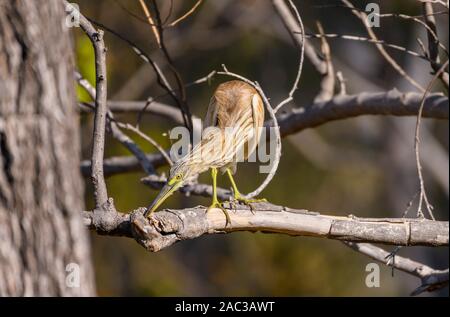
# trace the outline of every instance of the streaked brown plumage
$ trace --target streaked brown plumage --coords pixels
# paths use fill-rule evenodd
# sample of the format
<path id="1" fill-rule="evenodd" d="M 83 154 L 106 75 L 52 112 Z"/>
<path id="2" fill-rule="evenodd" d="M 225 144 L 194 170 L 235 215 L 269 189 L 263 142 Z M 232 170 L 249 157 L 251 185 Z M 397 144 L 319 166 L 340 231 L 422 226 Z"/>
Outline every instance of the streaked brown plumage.
<path id="1" fill-rule="evenodd" d="M 264 119 L 264 107 L 261 98 L 256 90 L 250 85 L 242 81 L 236 80 L 232 80 L 224 83 L 218 86 L 210 102 L 205 119 L 205 127 L 212 126 L 217 126 L 222 129 L 229 127 L 234 126 L 243 115 L 249 120 L 254 120 L 256 126 L 262 126 Z M 255 105 L 252 104 L 253 97 L 255 97 Z M 253 108 L 254 105 L 255 107 L 254 111 L 250 112 Z M 247 116 L 251 113 L 251 117 Z"/>
<path id="2" fill-rule="evenodd" d="M 237 160 L 240 151 L 244 151 L 241 156 L 246 159 L 256 148 L 264 121 L 264 107 L 262 99 L 256 90 L 250 85 L 242 81 L 234 80 L 219 84 L 210 102 L 205 119 L 205 128 L 202 135 L 202 140 L 185 156 L 175 163 L 170 172 L 169 180 L 149 209 L 152 213 L 170 194 L 193 177 L 207 170 L 212 168 L 213 184 L 213 207 L 218 207 L 223 209 L 216 196 L 216 180 L 217 168 L 227 172 L 233 185 L 235 199 L 244 201 L 237 189 L 232 176 L 236 169 Z"/>
<path id="3" fill-rule="evenodd" d="M 264 120 L 264 106 L 261 98 L 256 90 L 250 85 L 242 81 L 235 80 L 229 81 L 219 85 L 211 99 L 205 119 L 205 128 L 213 126 L 219 128 L 222 132 L 226 129 L 229 128 L 233 138 L 242 142 L 245 150 L 247 149 L 243 159 L 247 159 L 256 147 L 261 131 L 257 128 L 263 126 Z M 228 162 L 225 158 L 217 168 L 222 168 L 232 164 L 233 173 L 236 167 L 234 162 Z"/>

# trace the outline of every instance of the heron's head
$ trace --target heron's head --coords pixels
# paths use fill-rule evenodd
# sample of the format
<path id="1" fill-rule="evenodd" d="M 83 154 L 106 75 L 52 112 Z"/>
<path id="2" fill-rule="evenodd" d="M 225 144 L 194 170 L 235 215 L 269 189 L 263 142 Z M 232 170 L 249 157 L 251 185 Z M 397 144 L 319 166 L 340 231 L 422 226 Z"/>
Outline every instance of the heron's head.
<path id="1" fill-rule="evenodd" d="M 158 195 L 150 206 L 148 210 L 150 213 L 156 211 L 161 204 L 170 196 L 181 187 L 188 182 L 198 174 L 198 170 L 192 165 L 188 162 L 183 159 L 174 164 L 170 171 L 168 180 Z"/>

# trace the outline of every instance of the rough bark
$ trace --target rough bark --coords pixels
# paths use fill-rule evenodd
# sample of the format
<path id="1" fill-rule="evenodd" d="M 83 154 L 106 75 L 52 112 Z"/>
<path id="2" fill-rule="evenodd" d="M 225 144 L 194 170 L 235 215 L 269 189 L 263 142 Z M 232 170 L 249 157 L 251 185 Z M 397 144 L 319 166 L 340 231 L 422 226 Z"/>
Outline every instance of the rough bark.
<path id="1" fill-rule="evenodd" d="M 76 109 L 73 79 L 74 66 L 69 31 L 64 23 L 66 15 L 61 1 L 23 1 L 6 0 L 0 2 L 0 296 L 90 296 L 95 292 L 88 237 L 78 210 L 83 210 L 83 188 L 79 170 L 79 129 Z M 71 262 L 79 266 L 79 286 L 77 282 L 77 272 L 72 271 Z"/>
<path id="2" fill-rule="evenodd" d="M 357 242 L 369 242 L 396 245 L 411 246 L 415 245 L 436 246 L 448 246 L 448 222 L 404 218 L 400 219 L 390 218 L 358 218 L 354 216 L 342 217 L 325 215 L 305 210 L 298 210 L 266 203 L 253 203 L 253 212 L 246 206 L 234 206 L 226 202 L 230 218 L 230 224 L 226 225 L 226 219 L 221 209 L 212 209 L 206 212 L 206 207 L 198 207 L 179 210 L 169 209 L 157 212 L 149 220 L 142 215 L 146 208 L 140 208 L 129 214 L 114 212 L 104 213 L 100 211 L 84 212 L 84 224 L 101 234 L 116 236 L 125 236 L 133 238 L 148 250 L 154 252 L 159 251 L 179 241 L 193 239 L 205 234 L 228 233 L 238 231 L 243 231 L 286 234 L 293 236 L 307 236 Z M 108 205 L 113 206 L 111 198 Z"/>

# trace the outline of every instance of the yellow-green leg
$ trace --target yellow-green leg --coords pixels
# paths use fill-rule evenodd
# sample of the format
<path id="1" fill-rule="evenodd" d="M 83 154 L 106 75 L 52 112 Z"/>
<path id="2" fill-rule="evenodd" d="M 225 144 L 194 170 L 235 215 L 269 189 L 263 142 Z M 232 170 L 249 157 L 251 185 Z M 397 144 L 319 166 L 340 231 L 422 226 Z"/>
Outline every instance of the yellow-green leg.
<path id="1" fill-rule="evenodd" d="M 252 212 L 253 210 L 251 203 L 266 202 L 268 201 L 264 198 L 260 199 L 246 199 L 246 198 L 242 196 L 237 187 L 233 177 L 230 169 L 227 169 L 226 171 L 230 180 L 233 190 L 234 197 L 233 195 L 233 197 L 235 201 L 238 201 L 243 203 L 244 204 L 249 206 L 251 210 Z"/>
<path id="2" fill-rule="evenodd" d="M 212 168 L 211 170 L 211 174 L 213 182 L 212 184 L 213 188 L 213 199 L 212 203 L 208 209 L 206 210 L 208 211 L 213 208 L 220 208 L 223 212 L 225 214 L 226 220 L 226 225 L 230 224 L 231 222 L 229 215 L 225 208 L 223 207 L 222 203 L 220 203 L 217 197 L 217 168 Z"/>

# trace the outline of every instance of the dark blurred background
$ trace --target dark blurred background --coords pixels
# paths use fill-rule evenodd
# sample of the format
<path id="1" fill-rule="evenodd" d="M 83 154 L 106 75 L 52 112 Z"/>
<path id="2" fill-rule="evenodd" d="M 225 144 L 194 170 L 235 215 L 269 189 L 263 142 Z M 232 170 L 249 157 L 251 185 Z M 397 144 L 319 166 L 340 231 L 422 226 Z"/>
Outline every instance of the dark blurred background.
<path id="1" fill-rule="evenodd" d="M 347 248 L 340 242 L 315 238 L 293 237 L 271 234 L 234 233 L 226 235 L 211 235 L 180 243 L 155 254 L 146 251 L 131 239 L 91 235 L 98 291 L 99 295 L 112 296 L 144 295 L 149 296 L 228 296 L 232 295 L 329 296 L 407 296 L 419 283 L 419 279 L 398 271 L 392 276 L 391 269 L 381 265 L 381 288 L 369 288 L 365 286 L 366 266 L 372 260 Z M 416 119 L 379 116 L 367 116 L 330 123 L 283 138 L 283 153 L 278 173 L 262 195 L 272 203 L 334 215 L 352 214 L 362 217 L 400 217 L 419 188 L 413 149 L 414 132 Z M 298 52 L 269 0 L 205 0 L 193 14 L 175 27 L 165 29 L 165 42 L 177 68 L 187 84 L 226 64 L 229 70 L 258 81 L 275 104 L 287 95 L 297 70 Z M 401 91 L 416 91 L 385 62 L 373 44 L 339 39 L 329 39 L 335 70 L 343 72 L 349 93 L 385 91 L 395 88 Z M 137 56 L 127 44 L 106 32 L 108 51 L 108 95 L 110 100 L 144 100 L 164 94 L 156 82 L 153 70 Z M 164 72 L 168 73 L 168 65 L 158 49 L 154 37 L 137 0 L 76 0 L 85 15 L 111 28 L 135 42 L 156 60 Z M 423 121 L 421 148 L 426 185 L 438 220 L 448 220 L 449 203 L 448 154 L 448 121 L 427 120 Z M 368 37 L 360 21 L 337 1 L 295 1 L 308 33 L 318 33 L 315 22 L 320 20 L 326 32 Z M 158 193 L 140 183 L 143 171 L 112 176 L 107 179 L 108 188 L 119 211 L 130 211 L 139 206 L 147 206 Z M 375 31 L 380 39 L 420 52 L 416 37 L 427 43 L 425 29 L 412 21 L 384 17 Z M 319 89 L 320 77 L 306 59 L 299 89 L 295 94 L 295 102 L 286 108 L 310 105 Z M 188 88 L 188 103 L 193 114 L 203 118 L 211 95 L 218 84 L 228 78 L 216 77 L 210 82 Z M 78 69 L 91 83 L 95 82 L 93 51 L 89 41 L 80 30 L 74 30 Z M 399 253 L 439 269 L 448 268 L 448 248 L 402 248 Z M 388 48 L 394 58 L 424 87 L 431 79 L 429 63 Z M 151 115 L 144 115 L 141 129 L 167 148 L 170 144 L 166 133 L 173 127 L 173 123 Z M 243 192 L 253 191 L 266 176 L 258 173 L 258 164 L 240 164 L 236 178 Z M 378 1 L 382 13 L 422 14 L 420 1 L 398 1 Z M 177 194 L 166 202 L 165 207 L 180 208 L 210 203 L 210 198 L 188 197 Z M 90 156 L 93 116 L 81 115 L 83 156 L 86 160 Z M 196 1 L 174 0 L 169 22 L 186 12 Z M 436 15 L 439 36 L 448 47 L 448 14 Z M 107 142 L 106 157 L 130 155 L 118 142 L 110 138 Z M 91 181 L 86 178 L 86 208 L 93 208 Z M 162 17 L 168 16 L 171 0 L 158 0 Z M 157 152 L 152 146 L 134 135 L 130 135 L 148 153 Z M 136 123 L 137 114 L 117 115 L 120 121 Z M 355 7 L 364 8 L 367 1 L 353 1 Z M 226 178 L 219 178 L 219 186 L 228 187 Z M 90 100 L 79 88 L 79 100 Z M 448 288 L 432 295 L 449 295 Z M 321 40 L 311 39 L 318 50 Z M 167 97 L 158 101 L 174 104 Z M 414 204 L 409 212 L 412 217 L 416 211 Z M 209 183 L 208 174 L 199 179 Z M 443 91 L 437 82 L 435 90 Z"/>

